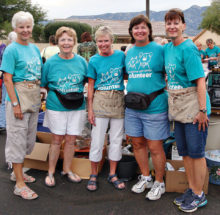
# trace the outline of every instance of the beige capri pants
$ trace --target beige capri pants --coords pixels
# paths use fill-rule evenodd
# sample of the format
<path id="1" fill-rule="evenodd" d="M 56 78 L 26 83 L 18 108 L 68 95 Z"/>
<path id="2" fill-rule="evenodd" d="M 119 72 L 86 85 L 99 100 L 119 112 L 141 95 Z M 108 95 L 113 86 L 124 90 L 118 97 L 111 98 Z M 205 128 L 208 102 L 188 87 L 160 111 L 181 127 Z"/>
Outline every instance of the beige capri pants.
<path id="1" fill-rule="evenodd" d="M 9 163 L 9 162 L 16 163 L 23 163 L 24 161 L 24 157 L 32 152 L 36 139 L 36 135 L 38 120 L 38 112 L 30 113 L 25 113 L 23 114 L 23 118 L 22 120 L 15 118 L 12 105 L 11 106 L 11 102 L 7 101 L 6 104 L 6 121 L 7 137 L 6 141 L 5 152 L 6 162 Z"/>

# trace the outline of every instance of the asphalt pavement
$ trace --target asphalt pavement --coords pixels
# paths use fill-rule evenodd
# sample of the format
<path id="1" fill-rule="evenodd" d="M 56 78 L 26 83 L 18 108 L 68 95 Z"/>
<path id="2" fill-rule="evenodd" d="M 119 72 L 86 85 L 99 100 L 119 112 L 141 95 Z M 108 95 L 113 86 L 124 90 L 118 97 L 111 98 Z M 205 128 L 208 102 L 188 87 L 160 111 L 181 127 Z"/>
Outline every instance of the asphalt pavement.
<path id="1" fill-rule="evenodd" d="M 4 150 L 6 137 L 6 133 L 1 133 L 0 136 L 0 215 L 141 215 L 145 214 L 154 215 L 174 215 L 183 214 L 172 202 L 175 197 L 180 194 L 174 193 L 165 193 L 158 201 L 150 201 L 145 199 L 146 192 L 139 194 L 135 194 L 130 191 L 132 186 L 137 181 L 135 179 L 126 183 L 126 189 L 121 191 L 116 190 L 112 185 L 107 182 L 108 170 L 108 164 L 106 161 L 98 179 L 99 183 L 99 189 L 95 192 L 90 192 L 86 190 L 86 185 L 88 180 L 84 180 L 79 184 L 73 184 L 61 178 L 59 164 L 55 175 L 56 181 L 56 187 L 52 188 L 49 188 L 44 185 L 45 171 L 30 170 L 27 172 L 38 180 L 33 184 L 29 184 L 31 188 L 38 193 L 39 198 L 35 200 L 25 200 L 13 194 L 14 183 L 9 180 L 11 170 L 6 169 Z M 211 184 L 209 184 L 209 192 L 207 196 L 208 204 L 203 208 L 198 209 L 194 214 L 197 215 L 220 215 L 220 186 Z"/>

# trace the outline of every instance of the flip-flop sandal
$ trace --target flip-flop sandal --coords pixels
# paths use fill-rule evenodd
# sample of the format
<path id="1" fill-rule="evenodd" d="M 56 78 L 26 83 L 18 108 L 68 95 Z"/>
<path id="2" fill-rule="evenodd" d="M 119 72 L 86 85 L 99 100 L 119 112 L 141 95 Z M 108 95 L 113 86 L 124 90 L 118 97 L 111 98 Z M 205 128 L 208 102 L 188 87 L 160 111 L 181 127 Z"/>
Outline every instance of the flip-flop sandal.
<path id="1" fill-rule="evenodd" d="M 32 183 L 36 182 L 36 179 L 34 177 L 30 176 L 25 173 L 23 174 L 24 182 L 27 183 Z M 16 182 L 16 177 L 14 173 L 12 173 L 10 177 L 10 180 L 14 182 Z"/>
<path id="2" fill-rule="evenodd" d="M 83 180 L 82 179 L 76 174 L 70 171 L 66 173 L 63 171 L 62 170 L 61 175 L 62 177 L 66 177 L 66 179 L 70 182 L 75 183 L 79 183 Z M 77 180 L 78 177 L 80 178 L 78 179 Z M 73 179 L 74 178 L 76 179 Z"/>
<path id="3" fill-rule="evenodd" d="M 113 185 L 116 189 L 121 190 L 125 189 L 125 185 L 124 187 L 119 187 L 120 184 L 124 183 L 124 182 L 118 179 L 117 174 L 112 174 L 114 175 L 109 175 L 107 180 L 108 180 L 109 183 Z M 115 177 L 117 177 L 117 180 L 113 181 L 111 180 Z"/>
<path id="4" fill-rule="evenodd" d="M 51 187 L 51 188 L 56 186 L 56 184 L 54 176 L 52 173 L 47 173 L 47 175 L 45 179 L 45 184 L 47 187 Z M 50 183 L 47 182 L 47 179 L 49 178 Z"/>
<path id="5" fill-rule="evenodd" d="M 37 198 L 38 198 L 38 196 L 34 191 L 29 188 L 30 187 L 25 186 L 21 188 L 18 188 L 15 184 L 14 193 L 14 194 L 21 197 L 26 200 L 33 200 Z"/>
<path id="6" fill-rule="evenodd" d="M 93 192 L 98 190 L 98 186 L 97 175 L 95 175 L 91 174 L 90 177 L 89 181 L 88 182 L 86 187 L 88 191 Z M 95 188 L 96 189 L 92 189 L 88 187 L 90 186 L 94 186 Z M 92 180 L 91 178 L 96 178 L 96 180 Z"/>

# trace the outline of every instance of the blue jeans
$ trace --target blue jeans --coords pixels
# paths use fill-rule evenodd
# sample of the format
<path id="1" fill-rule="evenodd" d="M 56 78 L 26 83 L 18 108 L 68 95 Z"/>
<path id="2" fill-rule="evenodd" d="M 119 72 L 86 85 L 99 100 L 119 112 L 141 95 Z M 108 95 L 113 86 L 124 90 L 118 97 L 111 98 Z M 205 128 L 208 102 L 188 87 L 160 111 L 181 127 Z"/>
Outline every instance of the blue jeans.
<path id="1" fill-rule="evenodd" d="M 3 82 L 2 87 L 2 103 L 0 105 L 0 127 L 5 128 L 6 126 L 6 120 L 5 105 L 6 89 L 5 85 L 4 84 Z"/>

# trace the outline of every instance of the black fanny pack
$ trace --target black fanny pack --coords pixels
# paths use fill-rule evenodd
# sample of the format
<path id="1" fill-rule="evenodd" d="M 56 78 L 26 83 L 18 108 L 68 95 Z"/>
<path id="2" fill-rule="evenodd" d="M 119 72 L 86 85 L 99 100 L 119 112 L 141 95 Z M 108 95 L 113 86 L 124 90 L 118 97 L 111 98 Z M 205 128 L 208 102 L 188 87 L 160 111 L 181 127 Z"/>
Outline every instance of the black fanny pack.
<path id="1" fill-rule="evenodd" d="M 128 92 L 127 96 L 126 94 L 125 97 L 125 106 L 128 108 L 139 110 L 144 110 L 148 108 L 148 107 L 151 103 L 156 97 L 164 92 L 164 89 L 162 89 L 157 91 L 156 91 L 148 95 L 143 93 L 132 92 Z"/>
<path id="2" fill-rule="evenodd" d="M 55 89 L 55 92 L 59 100 L 64 107 L 68 109 L 76 109 L 80 107 L 83 103 L 84 99 L 84 95 L 83 92 L 79 93 L 77 92 L 73 92 L 65 94 L 61 94 L 57 91 Z"/>

